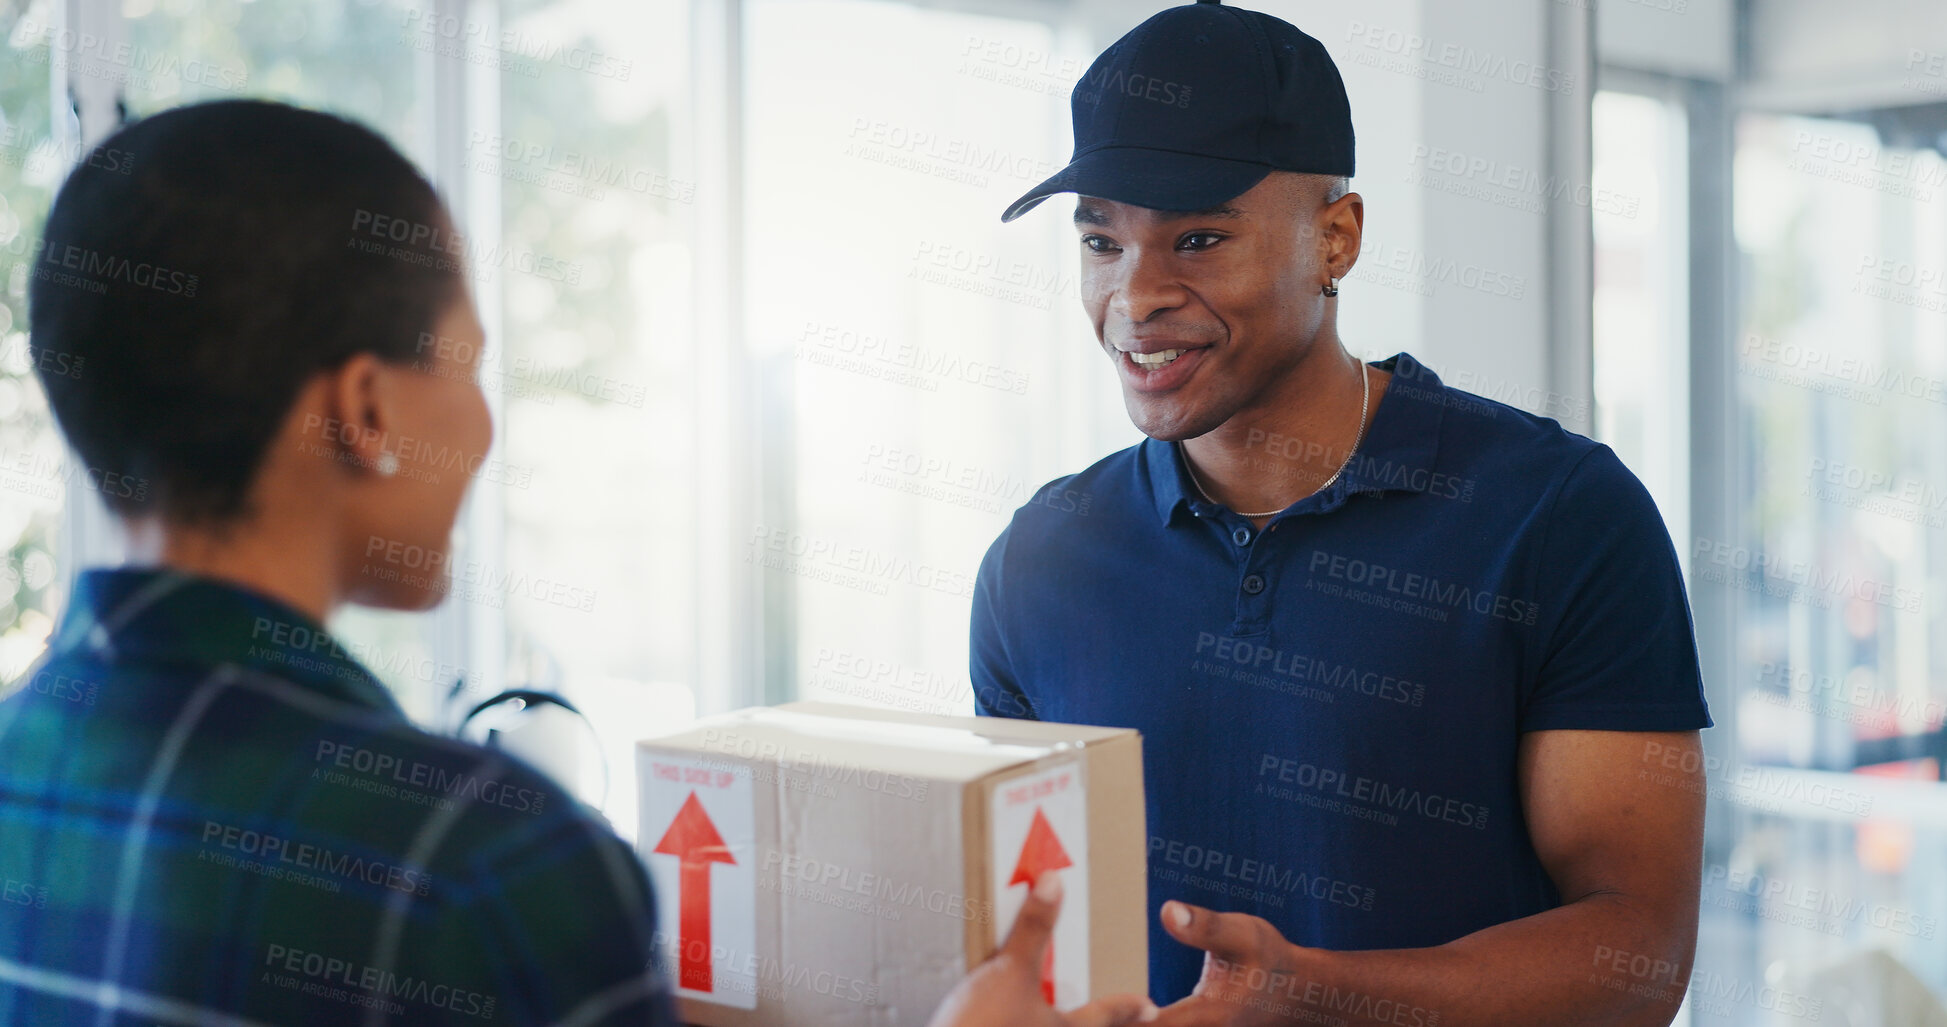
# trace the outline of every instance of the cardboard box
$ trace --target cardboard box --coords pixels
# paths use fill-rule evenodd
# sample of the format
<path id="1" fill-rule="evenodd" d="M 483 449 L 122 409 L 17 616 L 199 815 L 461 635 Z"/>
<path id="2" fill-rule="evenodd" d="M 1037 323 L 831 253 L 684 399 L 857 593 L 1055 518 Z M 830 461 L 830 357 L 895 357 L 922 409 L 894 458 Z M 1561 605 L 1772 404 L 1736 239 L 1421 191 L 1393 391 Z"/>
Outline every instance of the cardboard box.
<path id="1" fill-rule="evenodd" d="M 737 711 L 637 745 L 641 811 L 638 848 L 657 889 L 659 945 L 685 1021 L 707 1027 L 791 1027 L 923 1024 L 944 995 L 1004 938 L 1035 871 L 1061 867 L 1066 893 L 1044 985 L 1062 1010 L 1106 994 L 1147 991 L 1146 858 L 1140 738 L 1133 730 L 984 718 L 935 716 L 809 701 Z"/>

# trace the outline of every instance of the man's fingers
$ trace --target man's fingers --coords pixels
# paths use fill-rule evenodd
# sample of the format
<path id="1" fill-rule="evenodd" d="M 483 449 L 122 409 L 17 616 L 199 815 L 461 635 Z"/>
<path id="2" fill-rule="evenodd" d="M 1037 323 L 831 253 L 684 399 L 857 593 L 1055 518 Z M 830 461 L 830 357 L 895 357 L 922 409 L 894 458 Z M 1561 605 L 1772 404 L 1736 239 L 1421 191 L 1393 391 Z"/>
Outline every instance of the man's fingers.
<path id="1" fill-rule="evenodd" d="M 1092 1002 L 1065 1015 L 1064 1019 L 1067 1027 L 1123 1027 L 1134 1024 L 1151 1022 L 1157 1019 L 1158 1009 L 1147 997 L 1137 995 L 1117 995 Z"/>
<path id="2" fill-rule="evenodd" d="M 1179 941 L 1230 962 L 1249 962 L 1258 955 L 1263 938 L 1258 926 L 1262 921 L 1246 914 L 1221 913 L 1174 900 L 1164 903 L 1160 915 L 1166 930 Z"/>
<path id="3" fill-rule="evenodd" d="M 1192 996 L 1162 1008 L 1155 1023 L 1156 1027 L 1219 1027 L 1226 1022 L 1224 1010 L 1220 1001 L 1204 997 Z"/>
<path id="4" fill-rule="evenodd" d="M 998 954 L 1009 955 L 1022 965 L 1038 969 L 1041 965 L 1042 955 L 1050 940 L 1059 909 L 1062 892 L 1058 871 L 1046 871 L 1035 880 Z"/>

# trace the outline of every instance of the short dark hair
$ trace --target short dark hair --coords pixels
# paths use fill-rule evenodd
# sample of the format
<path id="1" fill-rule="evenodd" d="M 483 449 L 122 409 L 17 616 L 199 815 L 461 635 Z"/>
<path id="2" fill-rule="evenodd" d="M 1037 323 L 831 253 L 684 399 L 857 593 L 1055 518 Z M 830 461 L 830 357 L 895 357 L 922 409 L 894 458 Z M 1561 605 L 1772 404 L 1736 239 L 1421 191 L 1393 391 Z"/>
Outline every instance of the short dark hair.
<path id="1" fill-rule="evenodd" d="M 413 361 L 423 333 L 463 294 L 449 219 L 431 183 L 376 132 L 339 117 L 271 102 L 236 100 L 177 107 L 125 126 L 96 147 L 118 160 L 81 160 L 58 192 L 30 273 L 30 347 L 57 421 L 90 473 L 143 482 L 143 489 L 101 489 L 110 509 L 121 514 L 155 513 L 171 523 L 221 523 L 246 515 L 248 491 L 303 383 L 363 352 L 397 364 Z M 402 238 L 371 230 L 375 223 L 410 226 Z M 71 374 L 48 372 L 47 366 L 81 369 Z"/>

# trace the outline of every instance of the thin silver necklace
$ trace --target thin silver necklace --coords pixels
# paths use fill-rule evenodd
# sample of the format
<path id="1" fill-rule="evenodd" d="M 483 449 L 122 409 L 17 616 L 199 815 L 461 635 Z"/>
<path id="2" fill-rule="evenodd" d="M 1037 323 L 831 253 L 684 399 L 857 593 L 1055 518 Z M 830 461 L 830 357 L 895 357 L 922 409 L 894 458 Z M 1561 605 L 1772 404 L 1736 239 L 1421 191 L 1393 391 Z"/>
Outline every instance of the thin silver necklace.
<path id="1" fill-rule="evenodd" d="M 1362 406 L 1358 433 L 1346 459 L 1316 491 L 1322 491 L 1332 485 L 1340 476 L 1361 444 L 1367 427 L 1366 419 L 1369 411 L 1370 394 L 1369 365 L 1362 360 L 1360 364 L 1362 371 Z M 1206 501 L 1215 505 L 1222 505 L 1212 498 L 1197 478 L 1186 450 L 1184 456 L 1185 469 L 1198 493 Z M 1250 519 L 1269 517 L 1283 511 L 1282 507 L 1276 510 L 1259 513 L 1236 511 L 1240 516 Z"/>

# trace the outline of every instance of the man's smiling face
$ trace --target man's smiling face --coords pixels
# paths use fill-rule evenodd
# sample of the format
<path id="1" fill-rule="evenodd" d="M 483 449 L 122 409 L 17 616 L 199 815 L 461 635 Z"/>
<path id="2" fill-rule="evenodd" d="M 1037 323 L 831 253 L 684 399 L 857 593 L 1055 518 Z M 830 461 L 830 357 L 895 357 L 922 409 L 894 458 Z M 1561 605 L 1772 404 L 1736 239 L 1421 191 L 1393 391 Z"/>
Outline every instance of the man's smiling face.
<path id="1" fill-rule="evenodd" d="M 1218 208 L 1196 212 L 1161 211 L 1088 196 L 1079 198 L 1074 219 L 1081 242 L 1081 297 L 1101 345 L 1116 364 L 1130 418 L 1147 435 L 1167 442 L 1199 437 L 1263 403 L 1310 350 L 1328 309 L 1319 292 L 1333 243 L 1325 201 L 1334 179 L 1278 172 Z"/>

